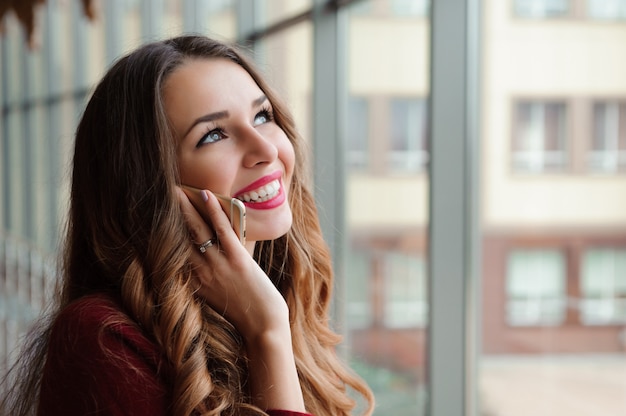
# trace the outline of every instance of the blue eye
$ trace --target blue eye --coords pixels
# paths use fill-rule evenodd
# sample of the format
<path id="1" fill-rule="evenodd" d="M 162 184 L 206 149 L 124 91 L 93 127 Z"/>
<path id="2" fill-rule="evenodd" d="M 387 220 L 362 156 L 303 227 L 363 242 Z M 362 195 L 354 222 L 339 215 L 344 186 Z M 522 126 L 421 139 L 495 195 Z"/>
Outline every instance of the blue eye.
<path id="1" fill-rule="evenodd" d="M 217 142 L 227 137 L 224 131 L 220 128 L 215 128 L 203 136 L 197 144 L 196 147 L 199 147 L 206 144 L 209 144 Z"/>
<path id="2" fill-rule="evenodd" d="M 273 121 L 273 117 L 271 111 L 268 109 L 264 109 L 255 115 L 253 126 L 257 126 Z"/>

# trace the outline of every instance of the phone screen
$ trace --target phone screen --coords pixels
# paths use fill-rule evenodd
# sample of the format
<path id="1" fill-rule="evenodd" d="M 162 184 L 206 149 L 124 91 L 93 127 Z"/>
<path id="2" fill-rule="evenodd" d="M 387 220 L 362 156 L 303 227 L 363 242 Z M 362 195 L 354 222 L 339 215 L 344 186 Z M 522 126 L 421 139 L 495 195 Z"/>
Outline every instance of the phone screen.
<path id="1" fill-rule="evenodd" d="M 240 240 L 241 244 L 245 244 L 246 238 L 246 211 L 244 203 L 238 199 L 214 193 L 214 194 L 218 199 L 223 210 L 229 218 L 232 227 Z M 186 185 L 182 185 L 182 188 L 196 209 L 207 222 L 209 222 L 208 216 L 204 208 L 204 202 L 200 194 L 201 190 L 197 188 Z"/>

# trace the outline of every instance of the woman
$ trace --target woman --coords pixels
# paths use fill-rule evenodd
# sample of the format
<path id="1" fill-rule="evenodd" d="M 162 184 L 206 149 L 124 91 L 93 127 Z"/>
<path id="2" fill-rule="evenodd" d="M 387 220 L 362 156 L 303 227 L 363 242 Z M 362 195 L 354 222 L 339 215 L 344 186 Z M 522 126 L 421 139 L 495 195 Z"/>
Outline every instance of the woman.
<path id="1" fill-rule="evenodd" d="M 342 365 L 334 350 L 339 338 L 329 329 L 327 313 L 332 289 L 331 260 L 321 235 L 313 199 L 304 182 L 302 144 L 288 111 L 245 57 L 227 45 L 199 36 L 185 36 L 143 46 L 116 63 L 96 88 L 79 125 L 76 138 L 62 289 L 56 314 L 31 362 L 29 381 L 21 391 L 25 399 L 39 389 L 38 414 L 105 414 L 196 415 L 285 414 L 349 415 L 355 404 L 346 391 L 352 389 L 364 396 L 372 413 L 373 397 L 365 384 Z M 242 245 L 214 193 L 242 199 L 247 209 L 247 242 Z M 201 188 L 202 204 L 195 209 L 181 185 Z M 21 413 L 29 412 L 23 400 Z"/>

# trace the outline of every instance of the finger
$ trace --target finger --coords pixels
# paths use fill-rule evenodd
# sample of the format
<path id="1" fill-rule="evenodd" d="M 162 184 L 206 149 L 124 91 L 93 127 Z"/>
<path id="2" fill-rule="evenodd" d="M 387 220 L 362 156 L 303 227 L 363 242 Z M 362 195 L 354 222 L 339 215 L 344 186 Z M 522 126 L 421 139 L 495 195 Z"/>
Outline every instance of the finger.
<path id="1" fill-rule="evenodd" d="M 185 220 L 188 229 L 192 240 L 197 245 L 202 244 L 210 239 L 215 239 L 216 234 L 210 227 L 210 226 L 202 217 L 195 208 L 184 192 L 178 187 L 177 193 L 179 201 Z"/>
<path id="2" fill-rule="evenodd" d="M 203 198 L 209 218 L 214 229 L 220 245 L 220 249 L 228 253 L 237 252 L 235 251 L 244 246 L 242 246 L 234 230 L 232 229 L 230 221 L 228 217 L 224 212 L 216 196 L 210 191 L 203 190 Z"/>

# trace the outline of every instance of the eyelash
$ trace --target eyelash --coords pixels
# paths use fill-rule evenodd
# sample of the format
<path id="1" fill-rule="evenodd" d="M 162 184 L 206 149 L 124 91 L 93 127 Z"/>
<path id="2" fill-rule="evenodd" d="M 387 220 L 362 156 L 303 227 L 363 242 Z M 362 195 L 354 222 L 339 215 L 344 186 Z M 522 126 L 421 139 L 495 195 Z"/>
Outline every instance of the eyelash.
<path id="1" fill-rule="evenodd" d="M 221 125 L 215 124 L 207 128 L 207 132 L 202 136 L 196 147 L 200 147 L 206 144 L 214 143 L 223 139 L 227 137 L 224 129 Z M 265 104 L 254 117 L 255 121 L 258 116 L 264 116 L 266 119 L 265 123 L 261 123 L 260 125 L 268 123 L 274 121 L 274 115 L 271 108 Z M 218 134 L 222 137 L 218 140 L 213 141 L 209 143 L 206 142 L 207 138 L 213 134 Z"/>
<path id="2" fill-rule="evenodd" d="M 274 115 L 271 108 L 266 104 L 267 105 L 262 106 L 259 111 L 255 116 L 255 118 L 259 116 L 260 115 L 262 115 L 266 117 L 266 122 L 270 122 L 274 121 Z"/>

